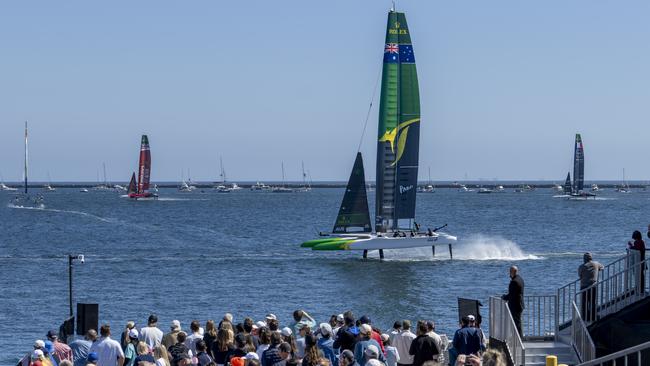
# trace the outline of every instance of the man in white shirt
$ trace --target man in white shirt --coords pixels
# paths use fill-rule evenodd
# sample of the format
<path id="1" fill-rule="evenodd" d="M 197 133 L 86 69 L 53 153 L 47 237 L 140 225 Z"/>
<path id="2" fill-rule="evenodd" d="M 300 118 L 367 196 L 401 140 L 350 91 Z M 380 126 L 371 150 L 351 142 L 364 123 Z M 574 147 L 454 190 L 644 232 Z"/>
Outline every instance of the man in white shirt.
<path id="1" fill-rule="evenodd" d="M 148 326 L 141 328 L 140 333 L 139 339 L 147 344 L 150 349 L 151 350 L 157 346 L 161 345 L 162 340 L 163 336 L 163 332 L 157 327 L 157 322 L 158 320 L 156 314 L 151 314 L 148 319 Z"/>
<path id="2" fill-rule="evenodd" d="M 402 321 L 395 321 L 393 327 L 388 333 L 390 342 L 394 345 L 395 339 L 400 333 L 402 328 Z"/>
<path id="3" fill-rule="evenodd" d="M 125 359 L 122 348 L 119 342 L 110 338 L 110 325 L 105 324 L 100 327 L 100 334 L 102 338 L 91 346 L 90 352 L 97 352 L 98 360 L 97 364 L 103 366 L 123 366 Z"/>
<path id="4" fill-rule="evenodd" d="M 427 331 L 427 335 L 433 339 L 438 351 L 438 355 L 434 356 L 434 361 L 438 360 L 439 355 L 443 354 L 444 350 L 444 347 L 443 342 L 441 336 L 436 333 L 435 330 L 435 323 L 432 321 L 428 321 L 426 322 L 428 333 Z"/>
<path id="5" fill-rule="evenodd" d="M 198 341 L 203 339 L 203 335 L 200 332 L 200 324 L 198 320 L 195 320 L 191 322 L 190 328 L 193 333 L 187 337 L 184 343 L 191 351 L 193 355 L 197 355 L 196 344 Z"/>
<path id="6" fill-rule="evenodd" d="M 400 361 L 398 362 L 398 366 L 409 366 L 413 364 L 413 356 L 409 352 L 411 344 L 416 337 L 416 335 L 410 331 L 411 324 L 410 320 L 403 320 L 402 325 L 402 331 L 395 338 L 394 345 L 397 349 L 399 356 Z"/>

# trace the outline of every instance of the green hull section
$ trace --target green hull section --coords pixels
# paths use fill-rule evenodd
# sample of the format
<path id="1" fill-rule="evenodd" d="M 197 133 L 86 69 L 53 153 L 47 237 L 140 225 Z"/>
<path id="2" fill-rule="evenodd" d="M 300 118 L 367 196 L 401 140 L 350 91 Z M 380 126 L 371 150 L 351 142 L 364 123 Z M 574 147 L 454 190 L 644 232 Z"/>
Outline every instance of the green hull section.
<path id="1" fill-rule="evenodd" d="M 308 241 L 301 244 L 301 247 L 306 248 L 312 248 L 312 250 L 326 251 L 341 250 L 348 250 L 348 245 L 355 242 L 355 239 L 345 238 L 341 238 L 339 237 L 337 238 L 317 239 Z"/>

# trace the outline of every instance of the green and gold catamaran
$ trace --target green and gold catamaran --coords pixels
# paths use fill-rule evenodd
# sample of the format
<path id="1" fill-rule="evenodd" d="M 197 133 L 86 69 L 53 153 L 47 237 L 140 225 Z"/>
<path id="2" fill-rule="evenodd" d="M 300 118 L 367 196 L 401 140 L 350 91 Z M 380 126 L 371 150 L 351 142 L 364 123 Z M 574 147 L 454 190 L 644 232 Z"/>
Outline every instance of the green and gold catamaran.
<path id="1" fill-rule="evenodd" d="M 369 250 L 378 250 L 383 259 L 383 249 L 394 249 L 432 246 L 454 242 L 456 237 L 435 230 L 420 231 L 420 227 L 415 221 L 415 215 L 419 152 L 420 118 L 420 104 L 418 80 L 412 42 L 404 13 L 391 10 L 388 14 L 388 20 L 384 50 L 378 130 L 376 173 L 376 198 L 375 231 L 372 230 L 368 206 L 362 155 L 358 152 L 332 234 L 321 234 L 322 238 L 305 242 L 300 246 L 320 250 L 364 250 L 364 258 Z"/>

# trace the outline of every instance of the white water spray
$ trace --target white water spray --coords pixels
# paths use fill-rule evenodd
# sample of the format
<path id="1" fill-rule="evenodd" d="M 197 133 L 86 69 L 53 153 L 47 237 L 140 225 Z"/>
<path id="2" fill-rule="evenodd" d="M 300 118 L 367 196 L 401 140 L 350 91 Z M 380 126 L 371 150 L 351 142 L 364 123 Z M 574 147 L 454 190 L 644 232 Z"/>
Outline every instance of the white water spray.
<path id="1" fill-rule="evenodd" d="M 453 255 L 453 260 L 501 261 L 541 260 L 545 258 L 532 254 L 526 253 L 513 241 L 499 237 L 494 237 L 478 234 L 464 238 L 460 238 L 458 242 L 452 245 Z M 432 261 L 432 250 L 428 248 L 415 248 L 395 250 L 385 250 L 385 256 L 387 260 L 406 261 Z M 436 248 L 436 255 L 433 259 L 438 260 L 449 260 L 449 254 L 447 245 L 438 245 Z"/>

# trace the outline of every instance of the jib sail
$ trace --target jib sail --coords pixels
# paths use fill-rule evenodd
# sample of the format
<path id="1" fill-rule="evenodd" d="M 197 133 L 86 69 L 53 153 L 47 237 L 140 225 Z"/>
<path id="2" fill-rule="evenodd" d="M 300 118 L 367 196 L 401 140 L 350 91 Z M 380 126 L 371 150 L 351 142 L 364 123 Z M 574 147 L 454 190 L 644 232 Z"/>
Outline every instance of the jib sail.
<path id="1" fill-rule="evenodd" d="M 354 164 L 339 211 L 332 233 L 361 232 L 371 232 L 372 230 L 368 205 L 362 154 L 358 151 Z"/>

